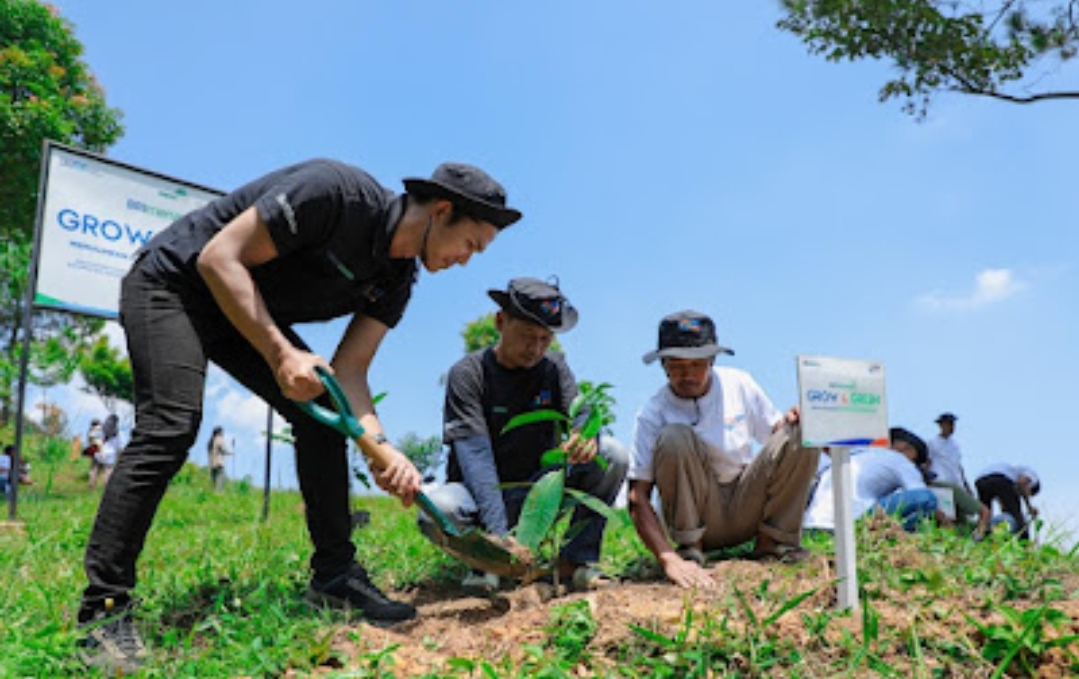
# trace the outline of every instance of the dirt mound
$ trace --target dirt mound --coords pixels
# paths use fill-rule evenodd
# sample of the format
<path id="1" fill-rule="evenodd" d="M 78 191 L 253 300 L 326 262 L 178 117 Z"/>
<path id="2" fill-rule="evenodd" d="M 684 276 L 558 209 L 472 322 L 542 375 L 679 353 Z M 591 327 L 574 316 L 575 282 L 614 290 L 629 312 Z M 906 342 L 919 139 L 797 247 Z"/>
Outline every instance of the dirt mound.
<path id="1" fill-rule="evenodd" d="M 794 568 L 747 561 L 723 561 L 712 567 L 717 586 L 709 590 L 686 591 L 659 579 L 625 581 L 589 593 L 556 592 L 550 583 L 540 583 L 478 597 L 458 589 L 421 589 L 411 594 L 411 601 L 420 609 L 418 620 L 386 630 L 364 625 L 360 636 L 351 627 L 340 630 L 333 645 L 346 656 L 354 658 L 393 647 L 395 676 L 405 677 L 445 670 L 449 658 L 486 659 L 493 662 L 509 657 L 518 663 L 526 654 L 525 646 L 543 646 L 551 634 L 546 631 L 555 608 L 586 599 L 597 628 L 589 646 L 615 655 L 633 636 L 631 624 L 673 636 L 685 622 L 688 609 L 700 620 L 708 611 L 734 600 L 736 589 L 763 618 L 770 613 L 754 593 L 767 580 L 769 601 L 784 601 L 807 590 L 819 589 L 804 605 L 834 606 L 834 589 L 828 586 L 832 568 L 822 556 L 816 562 Z"/>
<path id="2" fill-rule="evenodd" d="M 798 566 L 733 559 L 711 565 L 715 587 L 688 592 L 668 583 L 654 565 L 635 570 L 632 578 L 591 593 L 556 592 L 551 584 L 538 583 L 477 597 L 457 587 L 426 586 L 400 595 L 419 607 L 419 619 L 388 630 L 362 625 L 342 625 L 331 642 L 337 658 L 326 673 L 362 666 L 404 678 L 453 671 L 452 659 L 518 667 L 560 638 L 565 639 L 570 622 L 552 623 L 564 610 L 585 609 L 588 670 L 581 669 L 573 676 L 593 676 L 645 657 L 667 658 L 665 648 L 687 648 L 698 642 L 730 669 L 745 669 L 744 676 L 785 676 L 782 671 L 798 666 L 798 676 L 831 676 L 838 670 L 886 668 L 897 676 L 990 677 L 1001 658 L 982 658 L 988 632 L 1017 649 L 1008 676 L 1073 677 L 1079 642 L 1068 640 L 1063 648 L 1055 647 L 1051 640 L 1079 633 L 1079 603 L 1067 594 L 1079 591 L 1079 572 L 1070 561 L 1059 561 L 1057 569 L 1024 573 L 1014 555 L 988 553 L 987 562 L 958 569 L 948 550 L 919 542 L 890 521 L 871 521 L 866 524 L 859 567 L 864 597 L 862 613 L 853 615 L 836 610 L 835 570 L 831 556 L 818 552 Z M 1028 623 L 1007 620 L 1018 611 L 1041 615 L 1048 609 L 1059 620 L 1021 632 Z M 770 666 L 753 655 L 772 653 Z M 1041 581 L 1020 587 L 1029 574 Z"/>

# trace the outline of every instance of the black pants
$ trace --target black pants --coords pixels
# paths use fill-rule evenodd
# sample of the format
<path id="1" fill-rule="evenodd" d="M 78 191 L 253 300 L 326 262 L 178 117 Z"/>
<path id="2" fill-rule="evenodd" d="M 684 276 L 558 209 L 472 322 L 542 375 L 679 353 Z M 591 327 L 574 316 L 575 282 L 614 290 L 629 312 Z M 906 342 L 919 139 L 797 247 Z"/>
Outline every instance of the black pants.
<path id="1" fill-rule="evenodd" d="M 1016 483 L 1003 474 L 990 474 L 977 479 L 975 484 L 979 499 L 984 506 L 991 508 L 994 499 L 998 500 L 1003 512 L 1012 516 L 1015 521 L 1015 525 L 1019 527 L 1019 534 L 1022 540 L 1029 540 L 1030 534 L 1021 506 L 1021 500 Z"/>
<path id="2" fill-rule="evenodd" d="M 282 395 L 271 370 L 259 353 L 219 314 L 196 313 L 186 306 L 183 299 L 136 268 L 123 280 L 120 310 L 134 376 L 136 421 L 129 444 L 121 454 L 101 500 L 85 555 L 85 568 L 89 583 L 84 593 L 78 620 L 86 621 L 111 597 L 117 606 L 128 605 L 136 580 L 136 563 L 160 501 L 170 481 L 183 464 L 200 428 L 207 361 L 213 361 L 247 388 L 261 397 L 290 423 L 296 440 L 297 473 L 306 508 L 306 520 L 314 548 L 311 564 L 315 577 L 323 581 L 345 571 L 354 558 L 355 548 L 350 538 L 349 481 L 346 441 L 341 434 L 304 414 L 294 403 Z M 282 329 L 296 346 L 307 347 L 290 328 Z"/>

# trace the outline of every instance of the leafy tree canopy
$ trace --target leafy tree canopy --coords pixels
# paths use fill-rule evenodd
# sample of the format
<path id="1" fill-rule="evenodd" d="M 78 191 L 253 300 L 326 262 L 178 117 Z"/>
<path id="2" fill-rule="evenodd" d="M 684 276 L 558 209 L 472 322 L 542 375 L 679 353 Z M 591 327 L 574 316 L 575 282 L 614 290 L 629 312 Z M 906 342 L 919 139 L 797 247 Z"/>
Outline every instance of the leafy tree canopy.
<path id="1" fill-rule="evenodd" d="M 405 434 L 396 444 L 397 449 L 401 451 L 416 467 L 425 479 L 433 478 L 441 464 L 443 459 L 443 449 L 441 437 L 437 436 L 423 437 L 411 431 Z"/>
<path id="2" fill-rule="evenodd" d="M 0 0 L 0 268 L 4 275 L 0 277 L 0 424 L 10 416 L 21 343 L 19 336 L 35 218 L 43 141 L 49 139 L 101 153 L 122 136 L 121 112 L 106 105 L 103 90 L 81 58 L 83 48 L 74 35 L 72 26 L 51 6 L 32 0 Z M 35 381 L 46 385 L 70 375 L 76 361 L 69 360 L 85 338 L 100 331 L 103 321 L 41 311 L 35 315 L 35 335 L 38 341 L 31 350 Z M 55 365 L 48 364 L 50 358 L 62 361 Z M 63 357 L 61 347 L 70 353 Z"/>
<path id="3" fill-rule="evenodd" d="M 896 98 L 904 100 L 903 111 L 923 119 L 932 96 L 943 90 L 990 97 L 1016 103 L 1031 103 L 1050 99 L 1079 98 L 1079 91 L 1036 91 L 1037 81 L 1030 70 L 1051 58 L 1063 63 L 1074 58 L 1079 47 L 1079 0 L 1036 1 L 1032 0 L 997 0 L 990 2 L 962 2 L 958 0 L 782 0 L 784 16 L 777 26 L 801 38 L 812 52 L 833 61 L 873 58 L 892 62 L 899 74 L 884 84 L 879 93 L 881 101 Z"/>
<path id="4" fill-rule="evenodd" d="M 0 0 L 0 167 L 0 236 L 6 236 L 14 229 L 32 234 L 43 139 L 50 139 L 101 153 L 122 136 L 121 112 L 106 105 L 103 90 L 81 58 L 83 48 L 74 35 L 72 26 L 53 7 L 30 0 Z"/>
<path id="5" fill-rule="evenodd" d="M 493 346 L 498 342 L 500 335 L 496 327 L 496 314 L 492 312 L 471 321 L 467 324 L 461 334 L 464 344 L 464 350 L 466 354 L 481 349 Z M 556 338 L 551 345 L 551 350 L 562 353 L 563 349 Z"/>
<path id="6" fill-rule="evenodd" d="M 115 413 L 118 400 L 134 404 L 134 383 L 132 370 L 129 360 L 108 343 L 107 337 L 100 336 L 83 356 L 79 364 L 79 370 L 86 383 L 86 391 L 96 394 L 102 400 L 108 412 Z"/>

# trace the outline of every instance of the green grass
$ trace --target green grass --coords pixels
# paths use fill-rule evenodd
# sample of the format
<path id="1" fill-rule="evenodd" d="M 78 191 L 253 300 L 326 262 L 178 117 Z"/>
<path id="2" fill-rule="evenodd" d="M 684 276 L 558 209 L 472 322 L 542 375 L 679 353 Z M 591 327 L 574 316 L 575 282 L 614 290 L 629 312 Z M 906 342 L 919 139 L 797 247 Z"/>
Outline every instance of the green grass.
<path id="1" fill-rule="evenodd" d="M 582 600 L 555 600 L 548 610 L 543 643 L 523 647 L 515 658 L 450 657 L 439 671 L 426 677 L 805 677 L 959 677 L 1032 676 L 1047 663 L 1060 669 L 1058 676 L 1079 676 L 1074 599 L 1079 598 L 1079 564 L 1074 553 L 1063 554 L 1051 546 L 1032 549 L 1000 534 L 981 544 L 929 527 L 911 538 L 893 526 L 858 526 L 862 613 L 835 611 L 829 577 L 777 565 L 763 581 L 725 583 L 724 593 L 703 609 L 686 593 L 683 615 L 676 624 L 646 623 L 627 625 L 621 640 L 597 646 L 595 612 Z M 261 523 L 262 491 L 241 482 L 213 494 L 206 471 L 188 466 L 175 479 L 160 508 L 139 564 L 139 626 L 154 654 L 142 677 L 392 677 L 394 647 L 344 656 L 334 635 L 362 636 L 364 627 L 349 628 L 342 616 L 315 612 L 302 602 L 310 549 L 297 492 L 273 492 L 269 522 Z M 75 615 L 84 581 L 82 555 L 100 493 L 85 489 L 85 462 L 61 462 L 47 494 L 43 483 L 22 490 L 20 513 L 26 534 L 0 536 L 0 677 L 97 677 L 75 661 Z M 388 498 L 358 497 L 355 505 L 371 512 L 372 522 L 357 535 L 360 556 L 379 585 L 398 590 L 456 581 L 464 569 L 429 545 L 414 528 L 414 513 Z M 607 530 L 603 567 L 640 580 L 651 562 L 625 517 Z M 831 552 L 831 537 L 813 534 L 806 541 L 813 550 Z M 35 463 L 39 481 L 47 470 Z"/>

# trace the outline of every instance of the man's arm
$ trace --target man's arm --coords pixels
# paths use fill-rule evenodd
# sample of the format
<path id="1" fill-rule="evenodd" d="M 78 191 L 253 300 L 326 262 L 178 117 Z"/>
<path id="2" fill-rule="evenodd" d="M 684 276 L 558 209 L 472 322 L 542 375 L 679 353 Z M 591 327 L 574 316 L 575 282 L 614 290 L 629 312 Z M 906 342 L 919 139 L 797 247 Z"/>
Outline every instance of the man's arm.
<path id="1" fill-rule="evenodd" d="M 1033 518 L 1038 517 L 1038 510 L 1031 504 L 1031 498 L 1033 494 L 1032 489 L 1032 481 L 1030 477 L 1024 474 L 1020 474 L 1017 484 L 1018 491 L 1027 509 L 1028 514 Z"/>
<path id="2" fill-rule="evenodd" d="M 772 428 L 772 434 L 787 426 L 792 426 L 797 425 L 800 421 L 800 409 L 798 405 L 793 406 L 776 421 Z"/>
<path id="3" fill-rule="evenodd" d="M 451 367 L 446 382 L 446 393 L 443 415 L 444 438 L 451 446 L 464 484 L 476 503 L 484 529 L 499 535 L 505 535 L 509 531 L 508 519 L 500 485 L 500 477 L 493 449 L 493 438 L 500 434 L 489 429 L 484 408 L 484 397 L 487 387 L 483 362 L 485 353 L 473 353 L 461 359 Z"/>
<path id="4" fill-rule="evenodd" d="M 500 481 L 491 442 L 488 436 L 477 434 L 451 442 L 457 462 L 461 469 L 463 483 L 475 501 L 480 515 L 480 520 L 487 531 L 500 536 L 505 535 L 509 530 L 504 500 L 499 486 Z"/>
<path id="5" fill-rule="evenodd" d="M 710 574 L 696 563 L 682 559 L 671 546 L 665 530 L 650 501 L 654 483 L 650 481 L 640 480 L 631 480 L 629 484 L 628 497 L 629 512 L 639 536 L 646 546 L 655 556 L 669 579 L 680 587 L 713 587 L 715 583 Z"/>
<path id="6" fill-rule="evenodd" d="M 259 217 L 256 208 L 250 207 L 230 222 L 205 245 L 197 260 L 198 270 L 225 316 L 256 349 L 269 364 L 284 395 L 294 400 L 308 401 L 322 393 L 323 388 L 314 369 L 316 365 L 327 365 L 323 358 L 294 346 L 281 331 L 272 318 L 250 272 L 250 268 L 274 259 L 278 253 L 267 227 Z"/>
<path id="7" fill-rule="evenodd" d="M 376 442 L 373 437 L 385 432 L 374 408 L 368 378 L 370 365 L 388 329 L 382 322 L 357 313 L 351 321 L 335 352 L 332 362 L 335 374 L 347 396 L 354 413 L 365 430 L 365 435 L 357 442 L 368 459 L 385 460 L 375 471 L 376 481 L 381 488 L 401 498 L 406 506 L 410 504 L 415 493 L 420 490 L 422 476 L 411 461 L 387 440 L 381 443 Z"/>

